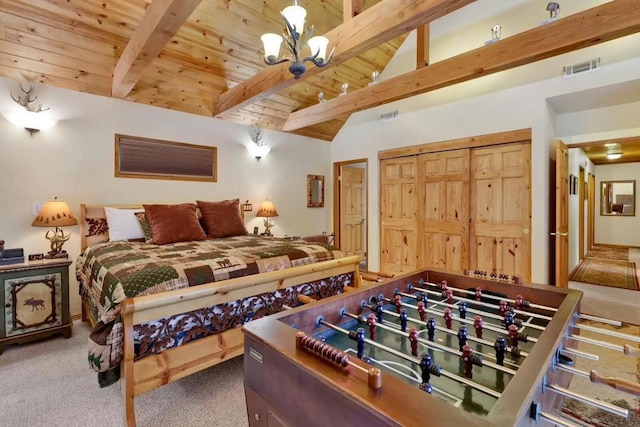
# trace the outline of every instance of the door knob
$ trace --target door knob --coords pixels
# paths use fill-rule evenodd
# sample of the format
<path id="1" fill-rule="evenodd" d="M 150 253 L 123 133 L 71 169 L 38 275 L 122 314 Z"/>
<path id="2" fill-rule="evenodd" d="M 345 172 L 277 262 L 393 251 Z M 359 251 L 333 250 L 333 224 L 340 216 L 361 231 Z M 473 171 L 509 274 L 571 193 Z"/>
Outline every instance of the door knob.
<path id="1" fill-rule="evenodd" d="M 553 236 L 567 236 L 568 234 L 568 232 L 563 233 L 561 232 L 551 232 L 550 235 Z"/>

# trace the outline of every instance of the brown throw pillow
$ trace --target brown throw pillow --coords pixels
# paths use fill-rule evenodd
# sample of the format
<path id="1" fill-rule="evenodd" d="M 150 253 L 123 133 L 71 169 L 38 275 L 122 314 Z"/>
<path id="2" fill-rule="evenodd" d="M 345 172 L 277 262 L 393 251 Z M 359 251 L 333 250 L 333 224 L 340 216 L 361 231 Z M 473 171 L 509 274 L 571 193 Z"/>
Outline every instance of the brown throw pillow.
<path id="1" fill-rule="evenodd" d="M 244 224 L 244 220 L 240 214 L 239 207 L 239 199 L 227 200 L 214 202 L 200 201 L 195 201 L 202 214 L 202 219 L 207 236 L 212 238 L 221 237 L 229 237 L 248 234 Z"/>
<path id="2" fill-rule="evenodd" d="M 202 240 L 206 239 L 206 235 L 199 223 L 196 214 L 196 204 L 184 203 L 186 204 L 166 205 L 143 205 L 152 233 L 153 242 L 158 245 L 178 242 Z"/>

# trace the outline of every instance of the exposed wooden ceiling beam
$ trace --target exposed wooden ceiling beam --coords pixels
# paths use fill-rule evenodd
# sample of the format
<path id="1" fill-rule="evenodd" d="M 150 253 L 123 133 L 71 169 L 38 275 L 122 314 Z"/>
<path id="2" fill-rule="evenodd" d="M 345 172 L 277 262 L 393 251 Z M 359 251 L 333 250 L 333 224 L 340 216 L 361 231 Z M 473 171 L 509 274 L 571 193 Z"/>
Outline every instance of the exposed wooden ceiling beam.
<path id="1" fill-rule="evenodd" d="M 640 2 L 636 0 L 616 0 L 561 19 L 462 54 L 379 83 L 292 113 L 285 124 L 283 130 L 288 131 L 298 129 L 349 113 L 360 111 L 501 71 L 509 69 L 632 34 L 640 31 Z"/>
<path id="2" fill-rule="evenodd" d="M 357 55 L 405 33 L 427 22 L 432 21 L 475 1 L 476 0 L 384 0 L 330 31 L 325 35 L 329 40 L 329 47 L 335 47 L 333 59 L 327 67 L 321 68 L 310 66 L 300 79 L 296 80 L 288 70 L 288 63 L 267 67 L 258 74 L 223 93 L 220 98 L 215 113 L 215 117 L 224 117 L 224 113 L 236 111 L 246 105 L 252 103 L 257 99 L 279 92 L 330 67 L 335 66 Z"/>
<path id="3" fill-rule="evenodd" d="M 363 11 L 363 0 L 343 0 L 343 21 L 346 22 L 359 14 Z"/>
<path id="4" fill-rule="evenodd" d="M 201 0 L 153 0 L 150 4 L 141 21 L 125 48 L 115 67 L 112 88 L 112 96 L 125 98 L 136 84 L 143 74 L 145 67 L 162 52 L 166 45 L 175 35 L 178 30 L 197 7 Z"/>
<path id="5" fill-rule="evenodd" d="M 429 64 L 430 40 L 430 24 L 428 23 L 417 28 L 417 47 L 416 68 L 421 68 Z"/>

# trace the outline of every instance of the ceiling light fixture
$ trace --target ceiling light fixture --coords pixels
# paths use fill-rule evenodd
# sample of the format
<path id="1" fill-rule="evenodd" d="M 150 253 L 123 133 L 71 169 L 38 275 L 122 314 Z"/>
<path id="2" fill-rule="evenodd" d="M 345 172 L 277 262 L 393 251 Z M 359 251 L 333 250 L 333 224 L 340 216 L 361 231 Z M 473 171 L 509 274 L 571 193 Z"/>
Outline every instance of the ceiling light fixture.
<path id="1" fill-rule="evenodd" d="M 265 33 L 261 37 L 264 47 L 264 60 L 267 65 L 275 65 L 286 61 L 290 61 L 289 71 L 298 79 L 306 70 L 306 66 L 303 62 L 310 62 L 319 67 L 324 67 L 332 60 L 334 48 L 327 59 L 326 55 L 328 40 L 325 36 L 320 36 L 311 37 L 313 33 L 314 27 L 305 29 L 306 10 L 300 6 L 298 0 L 294 0 L 294 4 L 280 11 L 286 26 L 286 31 L 283 36 L 273 33 Z M 279 58 L 281 43 L 282 45 L 283 37 L 293 57 L 287 57 Z M 307 57 L 302 57 L 302 51 L 308 43 L 312 55 Z M 302 38 L 303 33 L 306 35 Z"/>
<path id="2" fill-rule="evenodd" d="M 616 160 L 622 157 L 622 153 L 620 152 L 616 152 L 614 153 L 609 153 L 606 155 L 607 159 L 612 160 Z"/>

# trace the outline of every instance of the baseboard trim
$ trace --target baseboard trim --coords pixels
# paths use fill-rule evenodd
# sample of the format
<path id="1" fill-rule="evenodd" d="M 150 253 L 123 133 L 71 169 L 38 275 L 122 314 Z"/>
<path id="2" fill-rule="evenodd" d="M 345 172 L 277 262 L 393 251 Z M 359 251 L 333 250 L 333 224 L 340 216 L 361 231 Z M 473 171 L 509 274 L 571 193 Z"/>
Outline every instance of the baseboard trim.
<path id="1" fill-rule="evenodd" d="M 580 261 L 569 274 L 568 279 L 568 280 L 572 280 L 572 278 L 584 261 L 585 260 L 580 260 Z"/>
<path id="2" fill-rule="evenodd" d="M 601 246 L 615 248 L 629 248 L 640 249 L 640 246 L 636 246 L 622 245 L 610 244 L 594 242 L 594 246 Z"/>
<path id="3" fill-rule="evenodd" d="M 74 321 L 80 320 L 82 319 L 82 315 L 80 314 L 73 314 L 75 315 L 71 315 L 71 320 Z"/>

